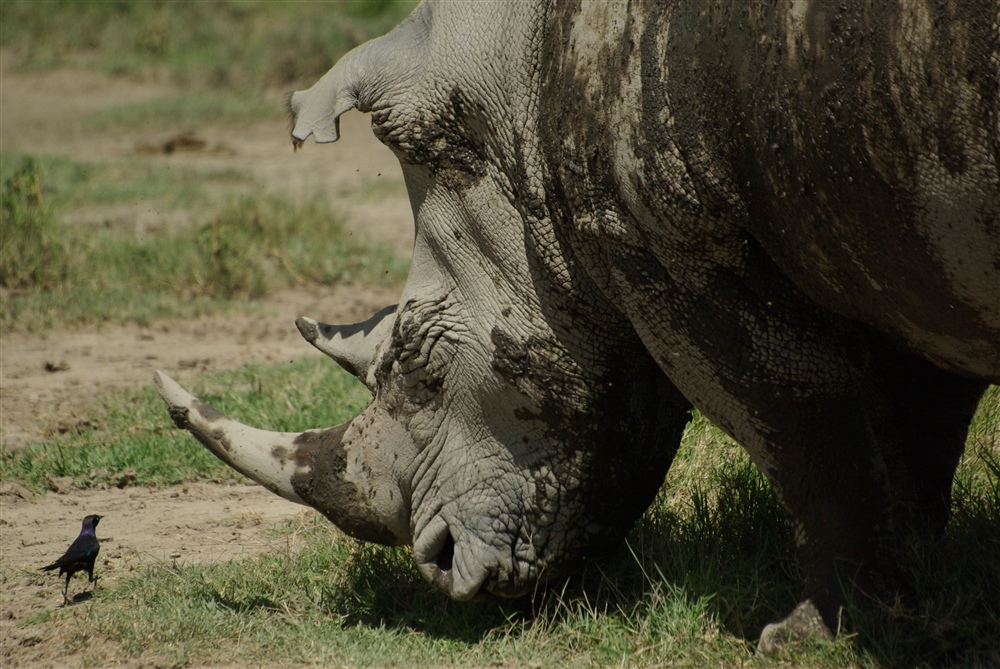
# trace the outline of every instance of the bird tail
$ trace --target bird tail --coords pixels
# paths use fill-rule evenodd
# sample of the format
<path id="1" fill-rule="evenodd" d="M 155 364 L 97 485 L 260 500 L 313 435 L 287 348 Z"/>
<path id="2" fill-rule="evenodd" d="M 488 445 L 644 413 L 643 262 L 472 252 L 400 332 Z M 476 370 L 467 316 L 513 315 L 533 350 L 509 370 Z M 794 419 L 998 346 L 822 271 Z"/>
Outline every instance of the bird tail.
<path id="1" fill-rule="evenodd" d="M 40 571 L 51 571 L 59 567 L 59 564 L 56 562 L 41 568 L 40 567 Z"/>

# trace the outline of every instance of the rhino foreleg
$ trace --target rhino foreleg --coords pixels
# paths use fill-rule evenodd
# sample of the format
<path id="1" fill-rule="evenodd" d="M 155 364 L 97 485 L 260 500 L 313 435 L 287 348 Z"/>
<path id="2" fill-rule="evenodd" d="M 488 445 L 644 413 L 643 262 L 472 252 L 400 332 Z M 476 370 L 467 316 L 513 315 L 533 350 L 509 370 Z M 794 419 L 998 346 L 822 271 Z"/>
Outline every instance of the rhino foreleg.
<path id="1" fill-rule="evenodd" d="M 869 420 L 885 460 L 894 503 L 896 530 L 902 539 L 941 534 L 950 515 L 951 491 L 955 470 L 964 451 L 969 424 L 987 384 L 950 373 L 914 356 L 876 345 L 872 349 L 867 377 L 865 402 Z"/>
<path id="2" fill-rule="evenodd" d="M 775 644 L 808 636 L 828 637 L 837 629 L 846 591 L 880 599 L 895 596 L 891 565 L 893 529 L 891 496 L 884 461 L 867 417 L 863 390 L 869 349 L 862 330 L 851 323 L 819 310 L 789 282 L 768 267 L 769 260 L 749 247 L 739 266 L 709 270 L 696 266 L 688 270 L 674 265 L 669 272 L 646 252 L 633 247 L 611 262 L 622 302 L 647 346 L 672 381 L 710 419 L 740 442 L 774 487 L 792 523 L 806 580 L 806 595 L 791 616 L 766 628 L 760 649 L 772 651 Z"/>
<path id="3" fill-rule="evenodd" d="M 892 501 L 885 464 L 866 420 L 864 404 L 859 394 L 838 397 L 774 403 L 768 416 L 760 406 L 758 411 L 773 431 L 764 447 L 765 473 L 784 505 L 794 529 L 801 564 L 806 576 L 806 597 L 786 619 L 767 626 L 762 633 L 759 648 L 767 653 L 780 643 L 809 636 L 827 638 L 840 627 L 841 612 L 849 597 L 862 604 L 890 601 L 898 592 L 891 561 L 893 536 Z"/>

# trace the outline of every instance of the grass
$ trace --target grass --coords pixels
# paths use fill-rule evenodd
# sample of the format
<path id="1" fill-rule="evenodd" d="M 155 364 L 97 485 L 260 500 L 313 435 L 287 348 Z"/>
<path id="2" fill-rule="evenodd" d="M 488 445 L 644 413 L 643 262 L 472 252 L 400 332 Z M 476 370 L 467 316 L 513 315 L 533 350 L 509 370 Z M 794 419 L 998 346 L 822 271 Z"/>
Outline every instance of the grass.
<path id="1" fill-rule="evenodd" d="M 235 169 L 194 169 L 133 159 L 111 162 L 82 162 L 58 156 L 36 156 L 4 151 L 0 156 L 0 182 L 5 184 L 17 174 L 27 175 L 36 185 L 39 200 L 49 209 L 53 219 L 63 220 L 83 209 L 142 203 L 156 211 L 184 209 L 191 211 L 220 208 L 219 192 L 251 194 L 258 189 L 250 175 Z M 18 191 L 18 187 L 5 187 L 4 197 L 13 197 Z"/>
<path id="2" fill-rule="evenodd" d="M 0 255 L 3 261 L 0 265 L 0 286 L 12 289 L 36 287 L 40 290 L 47 290 L 65 280 L 66 250 L 60 239 L 49 209 L 43 201 L 41 182 L 36 164 L 28 159 L 18 171 L 4 179 L 0 202 Z"/>
<path id="3" fill-rule="evenodd" d="M 80 68 L 114 77 L 168 84 L 182 92 L 143 103 L 120 105 L 84 116 L 84 131 L 140 131 L 232 125 L 283 116 L 284 108 L 276 94 L 309 87 L 346 52 L 367 40 L 389 31 L 411 12 L 418 0 L 345 0 L 337 2 L 317 2 L 312 0 L 179 2 L 156 0 L 121 2 L 108 0 L 4 0 L 0 5 L 0 41 L 7 71 L 33 73 L 62 68 Z"/>
<path id="4" fill-rule="evenodd" d="M 286 113 L 283 104 L 270 96 L 210 90 L 174 95 L 140 103 L 120 105 L 88 114 L 83 120 L 84 131 L 137 131 L 148 132 L 157 130 L 183 128 L 196 128 L 208 125 L 230 127 L 234 125 L 268 119 L 282 118 Z"/>
<path id="5" fill-rule="evenodd" d="M 240 476 L 194 443 L 188 434 L 174 428 L 157 393 L 151 386 L 138 391 L 123 392 L 107 398 L 98 414 L 86 424 L 15 452 L 2 454 L 2 479 L 18 481 L 34 491 L 45 491 L 50 476 L 73 478 L 75 485 L 84 488 L 113 484 L 117 475 L 134 468 L 136 485 L 162 486 L 197 480 L 236 481 Z M 206 376 L 193 385 L 193 391 L 209 403 L 226 407 L 258 425 L 274 429 L 291 431 L 336 424 L 352 417 L 370 400 L 370 393 L 350 375 L 338 371 L 327 358 L 311 357 L 297 362 L 278 366 L 251 366 L 240 370 Z"/>
<path id="6" fill-rule="evenodd" d="M 326 285 L 357 282 L 396 283 L 405 277 L 407 264 L 386 250 L 363 243 L 344 230 L 340 222 L 320 199 L 299 207 L 279 197 L 233 199 L 216 214 L 191 226 L 151 232 L 59 224 L 54 206 L 45 201 L 44 172 L 37 160 L 28 157 L 3 183 L 3 268 L 0 280 L 4 293 L 0 322 L 4 329 L 41 329 L 58 320 L 63 325 L 110 321 L 147 323 L 160 318 L 187 316 L 238 307 L 241 300 L 261 298 L 274 288 L 307 283 Z M 193 174 L 165 179 L 156 167 L 129 172 L 126 165 L 83 166 L 52 159 L 57 183 L 68 183 L 64 191 L 57 187 L 52 201 L 67 207 L 92 202 L 125 201 L 133 197 L 177 197 L 171 185 L 186 184 L 197 197 L 212 176 L 198 180 Z M 242 178 L 224 171 L 218 177 L 226 182 Z M 131 175 L 118 180 L 108 177 L 116 173 Z"/>
<path id="7" fill-rule="evenodd" d="M 169 663 L 265 660 L 276 665 L 301 663 L 356 666 L 370 664 L 424 666 L 446 656 L 464 655 L 480 643 L 475 638 L 506 622 L 514 610 L 506 612 L 495 607 L 449 605 L 420 583 L 406 550 L 374 548 L 342 538 L 317 513 L 284 528 L 306 543 L 302 551 L 261 556 L 243 562 L 176 568 L 164 564 L 144 570 L 129 586 L 109 590 L 106 596 L 115 604 L 93 613 L 76 638 L 81 643 L 95 633 L 120 640 L 124 655 L 144 658 L 162 656 Z M 393 611 L 400 620 L 379 622 L 383 612 Z M 110 661 L 113 656 L 94 658 L 95 663 Z"/>
<path id="8" fill-rule="evenodd" d="M 0 4 L 0 46 L 4 47 L 7 66 L 23 71 L 39 71 L 62 67 L 84 67 L 111 75 L 148 80 L 166 80 L 186 88 L 238 92 L 302 86 L 321 76 L 343 53 L 366 40 L 387 32 L 408 14 L 416 4 L 415 0 L 349 0 L 342 2 L 318 2 L 299 0 L 280 2 L 181 2 L 159 1 L 129 2 L 53 0 L 6 0 Z"/>
<path id="9" fill-rule="evenodd" d="M 885 667 L 994 666 L 1000 659 L 1000 641 L 995 634 L 1000 616 L 1000 570 L 995 561 L 1000 507 L 1000 388 L 993 387 L 980 406 L 956 482 L 954 516 L 944 539 L 903 556 L 902 568 L 915 589 L 912 597 L 886 619 L 868 620 L 856 612 L 858 631 L 831 642 L 808 643 L 793 655 L 771 659 L 754 658 L 753 643 L 762 626 L 793 607 L 800 589 L 792 538 L 777 500 L 743 451 L 699 416 L 689 427 L 664 491 L 633 529 L 618 556 L 518 602 L 455 604 L 434 592 L 416 575 L 409 551 L 361 544 L 343 536 L 318 514 L 304 515 L 274 531 L 293 536 L 302 549 L 212 565 L 151 564 L 101 590 L 83 614 L 71 609 L 26 624 L 65 623 L 68 646 L 92 666 L 136 660 L 176 665 L 232 662 L 366 666 L 742 666 Z M 35 446 L 30 460 L 4 459 L 4 475 L 38 488 L 53 467 L 92 486 L 92 466 L 111 472 L 135 466 L 140 482 L 160 485 L 186 480 L 232 476 L 209 458 L 168 474 L 157 469 L 157 462 L 192 462 L 206 452 L 186 434 L 171 429 L 160 401 L 151 392 L 126 394 L 108 403 L 97 427 Z M 291 365 L 257 367 L 203 379 L 194 390 L 214 406 L 246 422 L 284 431 L 341 422 L 369 399 L 365 390 L 322 358 Z M 125 460 L 135 451 L 149 452 L 139 460 Z"/>

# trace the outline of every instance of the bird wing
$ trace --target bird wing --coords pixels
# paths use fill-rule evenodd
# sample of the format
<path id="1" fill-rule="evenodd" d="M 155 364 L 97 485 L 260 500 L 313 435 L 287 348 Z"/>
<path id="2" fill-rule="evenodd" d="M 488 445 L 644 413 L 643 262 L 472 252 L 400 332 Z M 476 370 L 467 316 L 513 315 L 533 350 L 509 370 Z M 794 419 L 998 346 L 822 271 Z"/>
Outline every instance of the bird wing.
<path id="1" fill-rule="evenodd" d="M 64 554 L 53 563 L 42 568 L 43 571 L 50 571 L 63 566 L 72 564 L 95 557 L 99 551 L 99 544 L 95 536 L 80 535 L 73 542 Z"/>

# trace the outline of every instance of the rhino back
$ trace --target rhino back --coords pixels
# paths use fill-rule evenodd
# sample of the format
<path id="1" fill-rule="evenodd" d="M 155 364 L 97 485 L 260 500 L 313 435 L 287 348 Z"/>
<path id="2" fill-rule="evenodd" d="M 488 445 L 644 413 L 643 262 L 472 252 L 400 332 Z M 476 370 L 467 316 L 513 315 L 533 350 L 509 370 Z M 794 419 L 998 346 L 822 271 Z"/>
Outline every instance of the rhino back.
<path id="1" fill-rule="evenodd" d="M 550 42 L 570 45 L 544 73 L 549 92 L 570 91 L 555 123 L 542 122 L 542 132 L 573 215 L 569 224 L 583 234 L 652 249 L 662 265 L 723 267 L 743 264 L 747 245 L 759 245 L 784 276 L 814 302 L 844 317 L 865 322 L 943 367 L 985 378 L 1000 378 L 1000 40 L 1000 3 L 977 1 L 949 7 L 929 2 L 826 3 L 793 0 L 775 3 L 635 3 L 627 9 L 596 9 L 597 4 L 558 5 L 564 16 L 550 24 Z M 586 28 L 601 23 L 612 28 L 603 32 Z"/>

